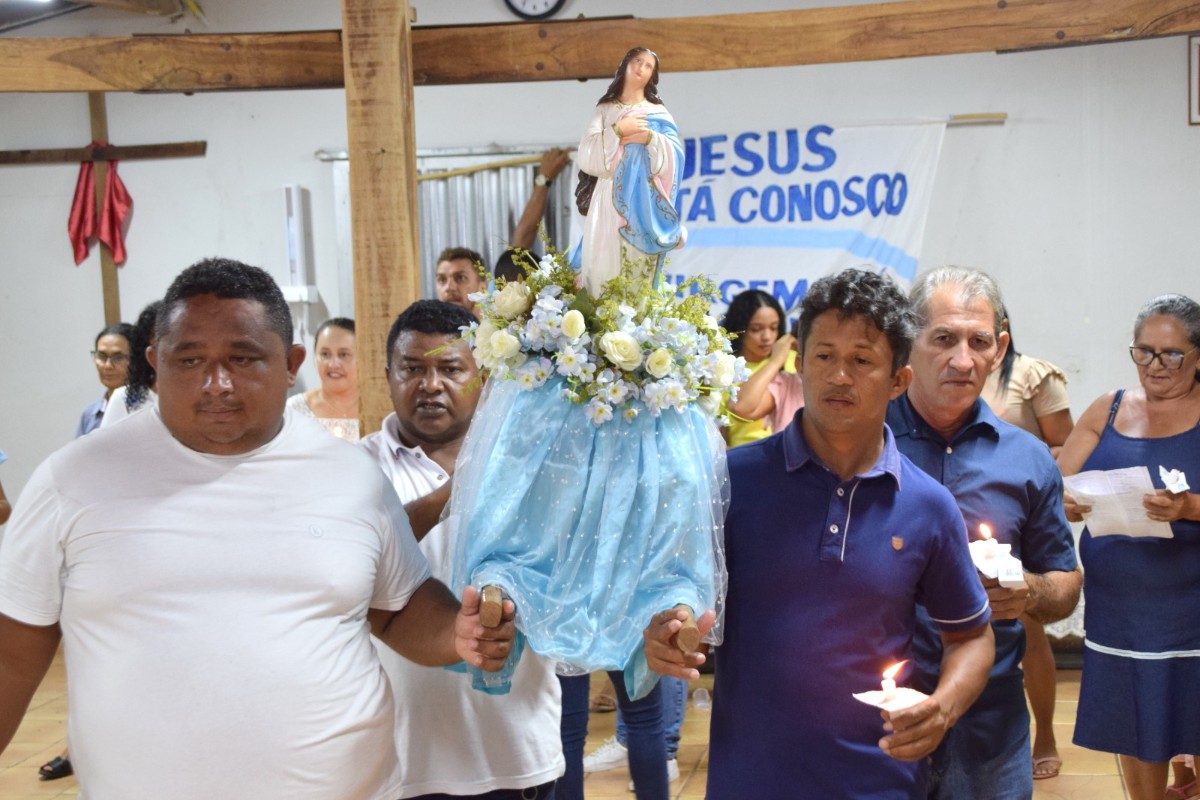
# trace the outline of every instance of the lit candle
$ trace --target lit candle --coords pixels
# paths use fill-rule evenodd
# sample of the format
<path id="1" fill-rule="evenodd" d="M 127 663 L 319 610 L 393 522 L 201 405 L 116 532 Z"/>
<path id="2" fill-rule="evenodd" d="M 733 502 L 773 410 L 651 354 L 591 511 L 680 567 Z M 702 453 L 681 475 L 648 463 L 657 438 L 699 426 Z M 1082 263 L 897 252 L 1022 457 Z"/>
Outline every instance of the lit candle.
<path id="1" fill-rule="evenodd" d="M 885 702 L 894 699 L 896 694 L 896 684 L 894 677 L 906 662 L 905 660 L 893 665 L 884 671 L 881 686 Z"/>
<path id="2" fill-rule="evenodd" d="M 994 539 L 989 525 L 985 523 L 981 523 L 979 527 L 979 531 L 981 539 L 984 543 L 984 549 L 985 557 L 991 559 L 996 557 L 999 553 L 999 543 Z"/>

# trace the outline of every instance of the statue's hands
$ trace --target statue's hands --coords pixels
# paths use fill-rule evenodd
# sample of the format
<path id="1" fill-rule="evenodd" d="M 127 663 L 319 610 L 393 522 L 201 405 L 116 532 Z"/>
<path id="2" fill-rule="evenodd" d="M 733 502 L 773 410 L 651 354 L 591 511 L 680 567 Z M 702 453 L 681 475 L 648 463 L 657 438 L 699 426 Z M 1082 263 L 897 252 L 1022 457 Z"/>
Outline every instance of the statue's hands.
<path id="1" fill-rule="evenodd" d="M 644 111 L 637 111 L 623 117 L 615 123 L 614 127 L 619 136 L 622 145 L 634 143 L 641 144 L 648 143 L 650 135 Z"/>

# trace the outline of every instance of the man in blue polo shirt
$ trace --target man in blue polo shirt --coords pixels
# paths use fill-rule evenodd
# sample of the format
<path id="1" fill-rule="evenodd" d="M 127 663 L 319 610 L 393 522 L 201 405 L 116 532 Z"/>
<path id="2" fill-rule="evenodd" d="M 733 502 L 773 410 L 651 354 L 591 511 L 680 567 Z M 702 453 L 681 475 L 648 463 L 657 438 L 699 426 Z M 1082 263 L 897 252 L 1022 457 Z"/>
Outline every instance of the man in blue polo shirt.
<path id="1" fill-rule="evenodd" d="M 1023 800 L 1032 797 L 1031 747 L 1020 663 L 1024 652 L 1024 632 L 1018 620 L 1023 611 L 1046 623 L 1066 617 L 1076 605 L 1081 585 L 1071 531 L 1062 510 L 1062 478 L 1046 445 L 1025 431 L 999 420 L 979 396 L 988 374 L 1000 363 L 1008 343 L 1000 309 L 1004 308 L 997 284 L 986 272 L 946 266 L 921 275 L 910 292 L 921 327 L 909 362 L 914 376 L 906 394 L 892 401 L 886 417 L 900 451 L 951 491 L 957 501 L 972 539 L 979 538 L 979 525 L 986 522 L 998 541 L 1011 544 L 1013 555 L 1022 560 L 1027 588 L 1004 589 L 995 580 L 982 579 L 990 600 L 996 649 L 995 662 L 986 689 L 934 754 L 929 798 L 992 798 L 996 800 Z M 917 657 L 916 687 L 924 689 L 938 683 L 942 649 L 935 630 L 925 623 L 913 644 Z"/>
<path id="2" fill-rule="evenodd" d="M 724 531 L 729 581 L 723 640 L 717 655 L 707 786 L 709 800 L 925 798 L 924 760 L 981 690 L 991 663 L 993 647 L 987 600 L 970 561 L 962 519 L 950 495 L 899 453 L 884 421 L 888 403 L 909 386 L 908 356 L 916 323 L 906 298 L 889 280 L 873 273 L 851 270 L 816 281 L 802 302 L 799 343 L 806 404 L 792 425 L 772 437 L 729 451 L 731 498 Z M 851 694 L 879 688 L 883 670 L 908 657 L 920 602 L 937 618 L 945 650 L 941 680 L 926 701 L 889 714 L 854 700 Z M 648 664 L 658 672 L 694 680 L 704 655 L 673 650 L 669 641 L 680 625 L 679 612 L 657 614 L 645 632 Z M 701 630 L 709 629 L 712 611 L 700 616 Z"/>

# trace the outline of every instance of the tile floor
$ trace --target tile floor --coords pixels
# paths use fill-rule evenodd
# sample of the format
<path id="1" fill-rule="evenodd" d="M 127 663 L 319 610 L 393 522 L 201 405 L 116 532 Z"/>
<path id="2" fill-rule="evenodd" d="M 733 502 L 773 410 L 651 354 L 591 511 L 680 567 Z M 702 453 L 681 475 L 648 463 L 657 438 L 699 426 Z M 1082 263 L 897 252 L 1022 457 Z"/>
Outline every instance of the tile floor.
<path id="1" fill-rule="evenodd" d="M 36 696 L 12 744 L 0 757 L 0 800 L 25 800 L 29 798 L 75 798 L 79 787 L 73 777 L 47 783 L 39 781 L 36 774 L 37 767 L 57 754 L 63 746 L 66 709 L 65 674 L 61 656 L 56 660 Z M 1070 744 L 1078 695 L 1079 675 L 1078 671 L 1062 670 L 1058 673 L 1059 685 L 1055 718 L 1056 733 L 1064 763 L 1059 777 L 1035 782 L 1034 800 L 1127 800 L 1115 756 L 1079 749 Z M 689 706 L 679 754 L 680 778 L 672 786 L 673 798 L 703 798 L 706 778 L 708 713 Z M 627 769 L 621 768 L 588 776 L 584 785 L 589 800 L 630 800 Z M 615 714 L 595 714 L 591 720 L 588 753 L 612 734 Z M 711 676 L 704 676 L 698 684 L 711 688 Z"/>

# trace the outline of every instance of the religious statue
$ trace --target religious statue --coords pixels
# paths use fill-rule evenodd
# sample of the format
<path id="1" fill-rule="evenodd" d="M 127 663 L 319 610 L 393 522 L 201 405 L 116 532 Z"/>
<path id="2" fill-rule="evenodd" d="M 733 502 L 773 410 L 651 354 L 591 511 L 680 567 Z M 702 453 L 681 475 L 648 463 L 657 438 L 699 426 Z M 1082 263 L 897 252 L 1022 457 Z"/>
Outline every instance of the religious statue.
<path id="1" fill-rule="evenodd" d="M 713 418 L 744 373 L 744 363 L 732 355 L 728 337 L 709 314 L 710 300 L 701 286 L 662 287 L 661 270 L 666 253 L 686 238 L 673 204 L 684 155 L 675 124 L 658 97 L 658 56 L 643 47 L 626 53 L 579 146 L 580 187 L 575 194 L 587 221 L 579 260 L 551 253 L 521 281 L 505 282 L 477 296 L 482 321 L 468 333 L 476 359 L 491 377 L 459 456 L 449 512 L 459 569 L 455 580 L 484 588 L 485 604 L 499 619 L 500 590 L 516 604 L 518 628 L 534 651 L 557 662 L 561 674 L 582 674 L 598 669 L 623 670 L 630 695 L 638 696 L 654 686 L 642 653 L 642 629 L 653 614 L 681 604 L 696 613 L 721 606 L 726 586 L 722 544 L 726 475 L 723 444 Z M 497 685 L 478 675 L 476 687 L 504 692 L 504 672 Z M 693 626 L 679 634 L 694 648 L 699 635 Z M 708 637 L 719 642 L 719 622 Z"/>
<path id="2" fill-rule="evenodd" d="M 682 246 L 687 236 L 674 205 L 684 155 L 676 124 L 657 94 L 659 75 L 657 56 L 645 48 L 634 48 L 625 55 L 610 86 L 599 101 L 578 148 L 576 159 L 580 169 L 576 198 L 580 213 L 585 216 L 581 266 L 587 290 L 596 297 L 605 283 L 619 273 L 631 249 L 644 257 L 641 262 L 660 270 L 666 251 Z"/>

